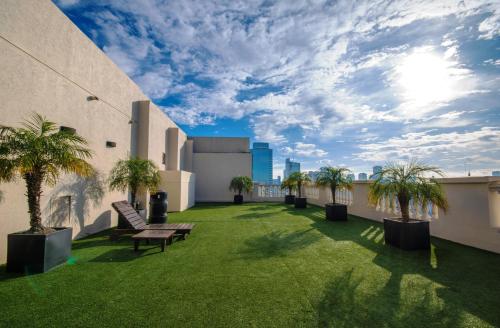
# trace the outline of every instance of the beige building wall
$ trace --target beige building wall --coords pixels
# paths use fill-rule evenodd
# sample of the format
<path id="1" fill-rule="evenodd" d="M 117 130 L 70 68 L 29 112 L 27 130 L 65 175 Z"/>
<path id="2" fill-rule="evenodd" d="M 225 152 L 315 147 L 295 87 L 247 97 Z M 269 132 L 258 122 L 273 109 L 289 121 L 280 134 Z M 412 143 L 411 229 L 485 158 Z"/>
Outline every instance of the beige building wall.
<path id="1" fill-rule="evenodd" d="M 173 212 L 182 211 L 194 206 L 195 198 L 195 174 L 184 171 L 161 171 L 161 183 L 160 188 L 168 193 L 168 211 Z"/>
<path id="2" fill-rule="evenodd" d="M 246 175 L 251 177 L 252 169 L 251 153 L 193 153 L 193 171 L 196 175 L 195 198 L 197 202 L 229 202 L 233 201 L 234 193 L 228 189 L 230 181 L 233 177 Z M 247 201 L 251 200 L 251 194 L 244 194 L 244 200 Z"/>
<path id="3" fill-rule="evenodd" d="M 115 225 L 117 219 L 110 203 L 128 198 L 126 193 L 107 191 L 105 179 L 116 161 L 135 154 L 153 160 L 162 170 L 167 169 L 162 162 L 163 152 L 168 153 L 166 136 L 168 128 L 178 128 L 160 109 L 153 105 L 136 84 L 124 73 L 49 0 L 1 0 L 0 5 L 0 99 L 0 124 L 18 126 L 21 121 L 35 111 L 60 125 L 76 128 L 77 132 L 88 140 L 94 155 L 91 161 L 101 176 L 93 179 L 80 179 L 73 176 L 64 177 L 55 188 L 46 188 L 41 202 L 45 224 L 74 227 L 74 237 L 80 237 Z M 3 198 L 0 204 L 0 264 L 5 261 L 7 233 L 28 229 L 28 216 L 23 183 L 20 179 L 17 183 L 0 184 Z M 192 205 L 194 199 L 182 196 L 179 205 L 180 209 Z M 193 182 L 188 179 L 188 188 L 180 188 L 191 196 Z M 186 140 L 185 133 L 178 129 L 178 139 L 181 144 Z M 106 141 L 116 142 L 116 148 L 106 148 Z M 184 151 L 184 145 L 177 145 L 176 152 Z M 97 96 L 99 100 L 88 100 L 88 96 Z M 184 160 L 179 158 L 180 170 Z"/>

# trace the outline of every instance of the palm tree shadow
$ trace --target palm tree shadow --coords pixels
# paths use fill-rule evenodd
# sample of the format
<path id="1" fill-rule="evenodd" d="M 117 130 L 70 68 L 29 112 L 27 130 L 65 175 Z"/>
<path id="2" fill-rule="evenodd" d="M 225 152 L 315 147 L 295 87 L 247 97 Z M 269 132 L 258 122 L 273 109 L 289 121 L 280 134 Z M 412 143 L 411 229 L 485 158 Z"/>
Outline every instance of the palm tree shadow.
<path id="1" fill-rule="evenodd" d="M 383 224 L 366 219 L 350 215 L 348 223 L 329 222 L 324 219 L 323 209 L 317 208 L 301 213 L 313 221 L 311 225 L 325 236 L 335 241 L 350 241 L 375 253 L 373 262 L 391 273 L 391 279 L 395 280 L 391 285 L 401 284 L 401 277 L 409 274 L 422 276 L 444 287 L 438 288 L 435 292 L 445 303 L 446 310 L 455 313 L 466 311 L 493 325 L 500 325 L 500 312 L 488 311 L 480 307 L 481 303 L 496 304 L 500 298 L 500 288 L 496 287 L 497 293 L 491 293 L 492 286 L 499 286 L 497 278 L 500 274 L 500 257 L 495 254 L 432 237 L 432 250 L 411 252 L 401 250 L 384 244 Z M 422 309 L 424 313 L 437 316 L 430 307 Z M 425 293 L 434 295 L 430 285 Z M 447 318 L 451 323 L 453 318 Z"/>
<path id="2" fill-rule="evenodd" d="M 306 230 L 289 233 L 278 231 L 273 231 L 268 234 L 249 239 L 244 242 L 244 247 L 238 250 L 238 256 L 245 259 L 263 259 L 273 257 L 283 257 L 295 251 L 306 247 L 318 241 L 321 237 L 320 235 L 314 233 L 313 229 Z"/>
<path id="3" fill-rule="evenodd" d="M 152 245 L 148 246 L 142 246 L 138 251 L 134 251 L 132 246 L 115 249 L 113 249 L 99 255 L 89 262 L 103 262 L 107 263 L 116 262 L 127 262 L 131 261 L 148 256 L 156 255 L 159 253 L 163 253 L 158 245 Z M 147 252 L 154 248 L 157 249 L 157 252 Z"/>
<path id="4" fill-rule="evenodd" d="M 374 293 L 367 292 L 366 288 L 369 283 L 368 279 L 364 280 L 362 274 L 356 276 L 353 269 L 327 283 L 323 296 L 317 305 L 318 317 L 318 326 L 323 327 L 408 327 L 421 326 L 454 327 L 460 325 L 461 315 L 461 309 L 450 305 L 436 302 L 435 293 L 430 283 L 419 291 L 422 297 L 415 299 L 405 299 L 401 289 L 401 276 L 397 274 L 392 274 L 385 284 Z"/>

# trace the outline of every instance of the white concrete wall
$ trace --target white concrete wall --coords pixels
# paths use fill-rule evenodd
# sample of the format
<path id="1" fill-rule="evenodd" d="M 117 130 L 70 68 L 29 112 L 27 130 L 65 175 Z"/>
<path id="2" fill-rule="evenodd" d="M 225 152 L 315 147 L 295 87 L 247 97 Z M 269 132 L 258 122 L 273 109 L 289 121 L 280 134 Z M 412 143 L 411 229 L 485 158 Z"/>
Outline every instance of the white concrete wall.
<path id="1" fill-rule="evenodd" d="M 468 177 L 466 178 L 454 178 L 438 179 L 442 184 L 449 203 L 449 210 L 445 213 L 440 209 L 435 217 L 430 220 L 431 235 L 466 245 L 475 247 L 494 252 L 500 253 L 500 177 Z M 349 214 L 355 215 L 377 221 L 382 222 L 384 217 L 397 216 L 394 210 L 378 208 L 368 203 L 369 182 L 355 181 L 352 193 L 352 197 L 345 203 L 349 203 L 348 210 Z M 316 189 L 316 193 L 307 195 L 309 203 L 321 206 L 331 201 L 330 192 L 327 188 L 310 188 Z"/>
<path id="2" fill-rule="evenodd" d="M 251 153 L 193 153 L 193 171 L 196 175 L 195 196 L 196 202 L 228 202 L 233 201 L 234 193 L 229 190 L 229 184 L 232 178 L 236 176 L 247 176 L 251 177 L 252 170 L 251 157 Z M 247 201 L 251 200 L 251 194 L 244 194 L 244 200 Z"/>
<path id="3" fill-rule="evenodd" d="M 160 171 L 161 181 L 160 189 L 166 191 L 168 194 L 168 211 L 173 212 L 182 211 L 194 205 L 195 199 L 195 174 L 184 171 Z"/>
<path id="4" fill-rule="evenodd" d="M 78 133 L 87 139 L 94 154 L 91 162 L 101 174 L 100 181 L 79 179 L 73 176 L 64 177 L 54 189 L 46 187 L 42 201 L 43 216 L 47 225 L 73 226 L 75 237 L 79 237 L 116 225 L 116 215 L 110 206 L 111 202 L 126 199 L 128 194 L 108 191 L 103 181 L 116 161 L 138 153 L 152 160 L 161 168 L 166 169 L 162 163 L 162 153 L 166 151 L 166 130 L 176 126 L 162 111 L 152 104 L 135 83 L 124 73 L 49 0 L 1 0 L 0 5 L 0 114 L 0 124 L 18 126 L 21 121 L 35 111 L 60 125 L 75 127 Z M 5 261 L 7 233 L 28 229 L 29 222 L 23 184 L 21 180 L 16 183 L 1 184 L 0 189 L 3 193 L 3 199 L 0 205 L 0 264 Z M 141 107 L 148 119 L 138 122 Z M 106 148 L 106 141 L 117 142 L 116 148 Z M 182 143 L 187 137 L 179 129 L 179 139 Z M 96 95 L 99 101 L 88 101 L 87 96 Z M 186 201 L 182 196 L 180 203 L 185 208 Z M 186 204 L 194 203 L 191 197 Z M 146 126 L 141 131 L 139 125 Z M 191 186 L 186 193 L 192 192 Z"/>

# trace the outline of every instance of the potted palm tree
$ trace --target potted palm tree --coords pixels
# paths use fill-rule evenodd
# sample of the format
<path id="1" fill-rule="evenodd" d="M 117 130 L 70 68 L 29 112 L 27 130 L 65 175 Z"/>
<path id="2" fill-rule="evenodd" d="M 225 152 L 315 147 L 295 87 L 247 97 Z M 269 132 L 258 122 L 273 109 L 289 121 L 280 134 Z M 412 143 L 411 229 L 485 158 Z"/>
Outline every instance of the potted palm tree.
<path id="1" fill-rule="evenodd" d="M 238 177 L 233 177 L 230 183 L 229 189 L 234 192 L 236 192 L 239 194 L 235 195 L 234 196 L 234 204 L 242 204 L 243 202 L 243 197 L 242 192 L 248 193 L 252 191 L 253 187 L 253 182 L 251 178 L 247 176 L 236 176 Z"/>
<path id="2" fill-rule="evenodd" d="M 295 195 L 292 195 L 293 190 L 296 188 L 296 182 L 290 179 L 286 179 L 282 181 L 281 186 L 280 186 L 282 190 L 287 190 L 288 194 L 286 195 L 285 196 L 285 204 L 294 204 L 295 202 Z"/>
<path id="3" fill-rule="evenodd" d="M 92 167 L 86 160 L 91 157 L 91 152 L 87 147 L 87 141 L 82 137 L 71 131 L 60 130 L 56 124 L 35 113 L 31 119 L 25 121 L 20 128 L 0 126 L 0 181 L 8 182 L 13 181 L 20 177 L 25 181 L 30 230 L 8 234 L 7 270 L 11 272 L 20 272 L 37 273 L 47 271 L 55 266 L 65 262 L 70 256 L 71 252 L 72 232 L 72 227 L 47 227 L 43 225 L 40 202 L 44 184 L 54 186 L 62 173 L 74 173 L 81 176 L 91 176 L 94 171 Z"/>
<path id="4" fill-rule="evenodd" d="M 376 180 L 370 185 L 369 194 L 369 201 L 375 205 L 382 199 L 389 199 L 392 208 L 393 204 L 392 200 L 396 200 L 399 205 L 401 217 L 391 218 L 384 218 L 384 234 L 386 243 L 406 250 L 430 249 L 430 238 L 429 221 L 425 220 L 411 219 L 409 213 L 410 201 L 416 206 L 422 206 L 423 212 L 427 211 L 430 205 L 434 204 L 446 212 L 448 205 L 447 200 L 441 186 L 435 178 L 427 178 L 426 175 L 435 174 L 442 176 L 442 171 L 436 167 L 423 164 L 416 161 L 411 161 L 407 164 L 391 163 L 387 164 L 382 170 Z"/>
<path id="5" fill-rule="evenodd" d="M 116 163 L 110 173 L 108 180 L 110 190 L 117 190 L 123 192 L 130 191 L 131 199 L 131 203 L 136 210 L 140 211 L 142 205 L 137 200 L 137 194 L 141 187 L 149 191 L 156 191 L 160 182 L 160 176 L 159 171 L 155 163 L 150 160 L 147 160 L 133 157 L 128 159 L 120 160 Z"/>
<path id="6" fill-rule="evenodd" d="M 302 197 L 302 186 L 311 181 L 310 177 L 305 173 L 301 172 L 294 172 L 287 178 L 294 182 L 295 183 L 298 193 L 298 197 L 295 197 L 295 208 L 306 208 L 307 206 L 307 199 L 306 197 Z"/>
<path id="7" fill-rule="evenodd" d="M 316 180 L 316 185 L 320 186 L 329 187 L 332 194 L 332 204 L 325 204 L 326 219 L 333 221 L 347 221 L 347 205 L 336 203 L 336 189 L 343 188 L 350 190 L 352 189 L 352 180 L 346 174 L 351 171 L 346 168 L 334 167 L 328 166 L 322 168 Z"/>

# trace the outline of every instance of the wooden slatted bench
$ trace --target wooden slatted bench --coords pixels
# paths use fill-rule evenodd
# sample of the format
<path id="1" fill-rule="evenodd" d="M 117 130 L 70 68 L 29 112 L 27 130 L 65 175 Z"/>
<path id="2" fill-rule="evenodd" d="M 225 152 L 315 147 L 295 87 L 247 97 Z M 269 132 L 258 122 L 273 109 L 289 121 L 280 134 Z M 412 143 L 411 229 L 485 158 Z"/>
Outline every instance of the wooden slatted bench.
<path id="1" fill-rule="evenodd" d="M 160 240 L 161 251 L 164 252 L 166 244 L 172 244 L 172 240 L 175 233 L 175 231 L 171 230 L 145 230 L 141 232 L 132 236 L 134 243 L 134 251 L 138 251 L 140 242 L 140 240 L 145 240 L 149 243 L 149 240 Z"/>
<path id="2" fill-rule="evenodd" d="M 118 228 L 114 229 L 109 238 L 113 240 L 122 234 L 129 234 L 149 230 L 174 230 L 176 235 L 180 235 L 184 240 L 188 234 L 189 235 L 194 227 L 194 224 L 183 223 L 169 224 L 146 224 L 145 220 L 143 219 L 127 201 L 112 202 L 112 207 L 116 210 L 126 225 L 126 228 Z"/>

